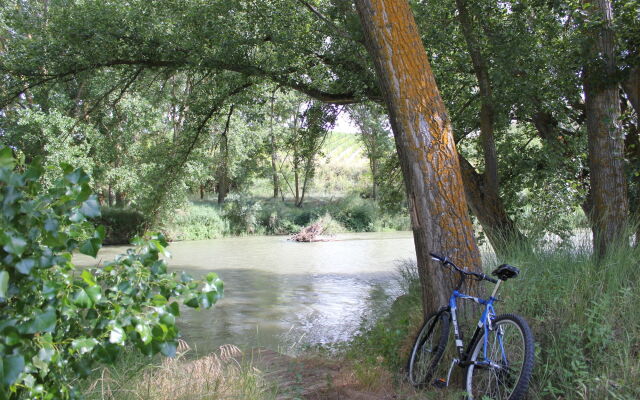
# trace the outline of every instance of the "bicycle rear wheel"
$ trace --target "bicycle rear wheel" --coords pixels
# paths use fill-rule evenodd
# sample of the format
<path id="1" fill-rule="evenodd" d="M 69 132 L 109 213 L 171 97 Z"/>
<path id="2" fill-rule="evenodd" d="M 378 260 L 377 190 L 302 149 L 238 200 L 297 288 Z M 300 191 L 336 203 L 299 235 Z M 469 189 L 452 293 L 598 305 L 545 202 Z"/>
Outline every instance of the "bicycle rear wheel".
<path id="1" fill-rule="evenodd" d="M 496 317 L 492 324 L 492 328 L 488 333 L 486 352 L 483 351 L 485 334 L 478 338 L 473 347 L 470 361 L 475 362 L 467 367 L 466 388 L 469 400 L 491 399 L 496 400 L 517 400 L 522 399 L 527 391 L 533 368 L 534 360 L 534 340 L 530 328 L 524 319 L 518 315 L 507 314 Z"/>
<path id="2" fill-rule="evenodd" d="M 413 386 L 422 387 L 428 384 L 442 356 L 447 344 L 449 334 L 450 322 L 449 312 L 437 312 L 428 315 L 421 329 L 414 342 L 408 364 L 408 380 Z"/>

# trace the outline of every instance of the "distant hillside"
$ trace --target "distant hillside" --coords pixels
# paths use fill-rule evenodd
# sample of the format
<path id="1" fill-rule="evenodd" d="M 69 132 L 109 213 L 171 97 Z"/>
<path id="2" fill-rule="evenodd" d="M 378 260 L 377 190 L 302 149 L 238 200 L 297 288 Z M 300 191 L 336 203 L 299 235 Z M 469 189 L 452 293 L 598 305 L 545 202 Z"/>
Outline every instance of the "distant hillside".
<path id="1" fill-rule="evenodd" d="M 338 167 L 349 167 L 358 169 L 363 168 L 367 168 L 367 159 L 362 149 L 362 145 L 358 138 L 358 134 L 335 132 L 331 132 L 325 143 L 323 151 L 327 159 L 323 160 L 323 164 Z"/>
<path id="2" fill-rule="evenodd" d="M 311 192 L 311 196 L 322 197 L 340 197 L 355 191 L 364 191 L 370 184 L 371 179 L 369 172 L 368 162 L 357 134 L 335 132 L 331 132 L 328 137 L 323 148 L 324 157 L 319 162 Z"/>

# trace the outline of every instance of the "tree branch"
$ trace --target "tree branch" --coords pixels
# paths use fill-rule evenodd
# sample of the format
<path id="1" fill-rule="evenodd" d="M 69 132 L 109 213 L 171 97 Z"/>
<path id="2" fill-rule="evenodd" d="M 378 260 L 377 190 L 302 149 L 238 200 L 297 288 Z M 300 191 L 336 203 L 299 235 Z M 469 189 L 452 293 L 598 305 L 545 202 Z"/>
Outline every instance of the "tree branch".
<path id="1" fill-rule="evenodd" d="M 324 22 L 330 26 L 333 30 L 335 32 L 341 36 L 346 39 L 360 44 L 364 46 L 364 41 L 360 40 L 356 40 L 350 33 L 342 29 L 338 26 L 332 21 L 321 13 L 314 7 L 305 0 L 298 0 L 299 4 L 300 3 L 309 10 L 317 17 Z"/>

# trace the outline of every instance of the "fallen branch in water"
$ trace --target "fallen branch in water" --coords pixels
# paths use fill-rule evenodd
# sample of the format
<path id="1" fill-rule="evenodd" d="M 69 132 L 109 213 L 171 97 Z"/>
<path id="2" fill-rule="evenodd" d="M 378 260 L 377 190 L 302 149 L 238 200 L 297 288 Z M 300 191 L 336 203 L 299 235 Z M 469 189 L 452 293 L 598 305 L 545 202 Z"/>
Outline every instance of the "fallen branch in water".
<path id="1" fill-rule="evenodd" d="M 290 240 L 301 242 L 327 241 L 327 239 L 321 239 L 317 237 L 322 235 L 326 230 L 320 222 L 318 221 L 304 228 L 299 232 L 291 236 Z"/>

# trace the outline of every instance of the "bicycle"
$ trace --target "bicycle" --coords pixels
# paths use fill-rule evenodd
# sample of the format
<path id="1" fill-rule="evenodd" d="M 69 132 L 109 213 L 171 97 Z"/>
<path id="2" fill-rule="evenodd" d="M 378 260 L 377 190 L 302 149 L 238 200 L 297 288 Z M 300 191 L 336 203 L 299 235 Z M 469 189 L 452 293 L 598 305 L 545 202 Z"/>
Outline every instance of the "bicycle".
<path id="1" fill-rule="evenodd" d="M 501 265 L 491 273 L 498 278 L 492 278 L 482 273 L 469 272 L 457 266 L 447 258 L 430 253 L 432 259 L 440 262 L 444 268 L 450 267 L 461 275 L 449 300 L 449 304 L 428 315 L 414 343 L 408 363 L 409 382 L 415 387 L 424 387 L 430 383 L 437 387 L 447 387 L 449 383 L 454 365 L 466 369 L 466 377 L 464 381 L 468 400 L 502 399 L 515 400 L 522 399 L 527 391 L 534 364 L 534 342 L 533 335 L 526 321 L 520 316 L 513 314 L 495 315 L 494 302 L 498 301 L 496 296 L 501 283 L 517 276 L 520 272 L 518 268 L 505 264 Z M 466 350 L 459 329 L 456 312 L 458 299 L 469 300 L 485 306 L 480 319 Z M 451 325 L 453 325 L 455 343 L 458 358 L 453 358 L 447 374 L 446 380 L 442 378 L 431 381 L 447 345 Z M 496 284 L 489 299 L 475 297 L 459 292 L 467 277 L 472 277 L 478 281 L 486 281 Z"/>

